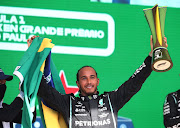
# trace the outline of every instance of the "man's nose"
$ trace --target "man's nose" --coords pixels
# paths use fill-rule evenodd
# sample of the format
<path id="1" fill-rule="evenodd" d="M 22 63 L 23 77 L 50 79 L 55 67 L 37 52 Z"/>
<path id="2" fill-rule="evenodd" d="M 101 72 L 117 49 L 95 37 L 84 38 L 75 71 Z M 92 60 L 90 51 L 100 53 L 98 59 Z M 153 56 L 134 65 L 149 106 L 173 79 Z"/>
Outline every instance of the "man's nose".
<path id="1" fill-rule="evenodd" d="M 89 77 L 87 80 L 88 83 L 91 83 L 91 79 Z"/>

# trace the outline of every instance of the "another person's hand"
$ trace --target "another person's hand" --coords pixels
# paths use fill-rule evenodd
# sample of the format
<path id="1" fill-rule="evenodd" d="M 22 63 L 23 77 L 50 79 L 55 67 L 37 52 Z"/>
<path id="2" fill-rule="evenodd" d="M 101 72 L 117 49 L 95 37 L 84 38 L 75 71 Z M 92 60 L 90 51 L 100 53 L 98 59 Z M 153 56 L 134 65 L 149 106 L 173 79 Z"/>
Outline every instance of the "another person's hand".
<path id="1" fill-rule="evenodd" d="M 151 52 L 149 54 L 152 58 L 153 48 L 153 39 L 151 34 L 150 40 Z M 166 37 L 162 38 L 164 39 L 165 46 L 167 49 L 168 46 L 167 42 L 167 38 Z"/>
<path id="2" fill-rule="evenodd" d="M 28 49 L 31 44 L 34 38 L 35 40 L 36 37 L 40 37 L 38 36 L 34 36 L 36 35 L 33 36 L 27 40 L 28 47 Z"/>

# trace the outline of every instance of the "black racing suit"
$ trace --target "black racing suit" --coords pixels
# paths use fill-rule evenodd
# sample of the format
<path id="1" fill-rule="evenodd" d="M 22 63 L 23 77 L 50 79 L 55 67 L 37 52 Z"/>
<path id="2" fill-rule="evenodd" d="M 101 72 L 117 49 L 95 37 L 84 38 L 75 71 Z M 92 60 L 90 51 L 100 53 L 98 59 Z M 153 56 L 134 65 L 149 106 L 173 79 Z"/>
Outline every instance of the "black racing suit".
<path id="1" fill-rule="evenodd" d="M 172 93 L 171 93 L 166 96 L 166 99 L 163 107 L 164 123 L 165 127 L 168 128 L 180 128 L 180 90 L 177 91 Z"/>
<path id="2" fill-rule="evenodd" d="M 6 104 L 7 103 L 2 103 L 2 107 L 0 104 L 0 128 L 1 128 L 5 127 L 3 126 L 3 122 L 9 123 L 10 127 L 11 128 L 13 128 L 13 123 L 19 123 L 20 125 L 22 118 L 22 110 L 21 110 L 23 106 L 23 100 L 19 97 L 17 96 L 10 105 Z M 6 91 L 6 87 L 7 88 L 5 84 L 1 84 L 0 87 L 0 102 L 4 101 L 3 100 L 4 95 Z M 36 108 L 35 111 L 33 113 L 33 122 L 32 120 L 33 124 L 36 120 Z"/>
<path id="3" fill-rule="evenodd" d="M 117 114 L 120 108 L 121 109 L 131 98 L 131 97 L 139 91 L 142 85 L 146 79 L 150 74 L 152 72 L 151 67 L 151 58 L 149 55 L 145 60 L 143 64 L 139 67 L 131 77 L 116 90 L 111 92 L 104 92 L 106 93 L 100 95 L 96 94 L 91 96 L 84 96 L 76 97 L 72 94 L 66 94 L 64 95 L 60 93 L 53 88 L 47 85 L 45 80 L 43 79 L 42 78 L 41 84 L 39 88 L 38 94 L 50 107 L 59 112 L 62 113 L 66 123 L 69 128 L 94 128 L 92 127 L 101 128 L 116 128 L 117 126 Z"/>

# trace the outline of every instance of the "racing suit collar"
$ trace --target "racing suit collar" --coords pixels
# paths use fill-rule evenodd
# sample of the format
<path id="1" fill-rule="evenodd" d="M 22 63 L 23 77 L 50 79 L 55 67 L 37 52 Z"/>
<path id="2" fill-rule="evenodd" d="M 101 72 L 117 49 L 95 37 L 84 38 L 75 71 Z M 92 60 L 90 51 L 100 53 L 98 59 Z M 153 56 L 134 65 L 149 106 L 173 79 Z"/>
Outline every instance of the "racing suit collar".
<path id="1" fill-rule="evenodd" d="M 81 100 L 86 101 L 94 99 L 98 99 L 97 98 L 99 94 L 98 90 L 97 93 L 92 95 L 86 96 L 82 96 L 80 93 L 79 95 L 81 99 Z"/>
<path id="2" fill-rule="evenodd" d="M 177 92 L 177 94 L 180 98 L 180 88 Z"/>

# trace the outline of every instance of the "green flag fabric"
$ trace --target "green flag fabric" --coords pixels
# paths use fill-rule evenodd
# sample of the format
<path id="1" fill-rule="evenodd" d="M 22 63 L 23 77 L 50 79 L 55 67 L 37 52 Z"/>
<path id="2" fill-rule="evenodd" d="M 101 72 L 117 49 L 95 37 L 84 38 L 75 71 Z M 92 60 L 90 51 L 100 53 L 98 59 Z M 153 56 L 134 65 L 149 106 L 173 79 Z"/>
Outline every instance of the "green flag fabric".
<path id="1" fill-rule="evenodd" d="M 24 91 L 24 101 L 23 106 L 22 123 L 22 127 L 27 128 L 32 128 L 32 123 L 33 115 L 30 109 L 35 107 L 35 102 L 39 86 L 43 73 L 45 64 L 45 60 L 54 45 L 55 44 L 52 44 L 50 39 L 39 37 L 38 37 L 34 39 L 31 45 L 25 53 L 23 57 L 22 57 L 13 74 L 17 76 L 20 80 L 20 84 L 24 86 L 22 86 L 22 91 Z"/>

